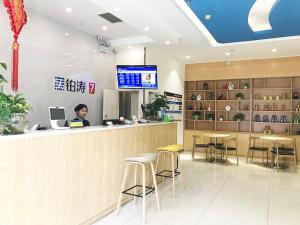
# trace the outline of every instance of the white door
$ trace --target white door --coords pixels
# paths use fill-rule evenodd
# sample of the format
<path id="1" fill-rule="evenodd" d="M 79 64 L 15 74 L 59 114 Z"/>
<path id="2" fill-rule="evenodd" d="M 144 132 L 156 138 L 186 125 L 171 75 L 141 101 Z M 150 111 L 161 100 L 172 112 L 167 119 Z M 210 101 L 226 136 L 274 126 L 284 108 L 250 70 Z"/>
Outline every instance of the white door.
<path id="1" fill-rule="evenodd" d="M 117 91 L 110 90 L 104 89 L 103 98 L 103 120 L 114 120 L 119 119 L 119 92 Z"/>

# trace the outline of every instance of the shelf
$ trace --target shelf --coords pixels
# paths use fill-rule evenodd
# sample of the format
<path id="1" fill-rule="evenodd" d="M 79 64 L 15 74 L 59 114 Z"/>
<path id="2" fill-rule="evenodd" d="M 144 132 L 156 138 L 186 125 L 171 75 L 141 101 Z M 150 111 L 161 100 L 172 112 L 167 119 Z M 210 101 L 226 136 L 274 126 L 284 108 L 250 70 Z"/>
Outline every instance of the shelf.
<path id="1" fill-rule="evenodd" d="M 233 100 L 215 100 L 218 101 L 224 101 L 222 102 L 229 101 L 234 101 L 238 102 L 241 101 L 250 101 L 250 99 L 243 99 L 239 100 L 235 99 Z"/>
<path id="2" fill-rule="evenodd" d="M 251 91 L 251 89 L 249 88 L 247 89 L 217 89 L 217 91 Z"/>
<path id="3" fill-rule="evenodd" d="M 215 122 L 215 120 L 209 121 L 211 120 L 197 120 L 185 119 L 186 121 L 190 121 L 203 122 Z"/>
<path id="4" fill-rule="evenodd" d="M 288 111 L 290 110 L 284 111 L 278 111 L 280 110 L 274 111 L 270 111 L 272 110 L 266 111 L 261 110 L 263 111 L 254 111 L 253 109 L 253 113 L 269 113 L 267 112 L 272 113 L 286 113 L 297 112 L 295 111 Z"/>
<path id="5" fill-rule="evenodd" d="M 251 88 L 254 90 L 290 90 L 293 88 Z"/>
<path id="6" fill-rule="evenodd" d="M 216 100 L 199 100 L 201 101 L 193 100 L 183 100 L 186 101 L 190 101 L 197 102 L 210 101 L 218 101 Z"/>
<path id="7" fill-rule="evenodd" d="M 217 122 L 227 122 L 238 123 L 245 122 L 249 123 L 251 121 L 247 120 L 241 121 L 236 121 L 232 120 L 222 121 L 218 120 Z"/>
<path id="8" fill-rule="evenodd" d="M 213 92 L 217 91 L 213 89 L 209 90 L 203 90 L 200 89 L 196 90 L 186 90 L 184 91 L 191 92 L 197 92 L 201 91 L 208 92 Z"/>
<path id="9" fill-rule="evenodd" d="M 261 123 L 265 123 L 278 125 L 282 125 L 287 124 L 285 125 L 295 124 L 293 123 L 287 123 L 273 122 L 256 122 L 252 121 L 252 123 L 257 123 L 255 124 Z"/>
<path id="10" fill-rule="evenodd" d="M 224 110 L 216 110 L 214 111 L 219 111 L 232 112 L 238 111 L 245 112 L 250 112 L 250 110 L 241 110 L 235 109 L 237 110 L 228 110 L 230 111 Z"/>
<path id="11" fill-rule="evenodd" d="M 264 102 L 271 101 L 290 101 L 293 99 L 278 99 L 280 100 L 272 99 L 273 100 L 266 99 L 268 100 L 260 99 L 253 99 L 253 101 L 266 101 Z"/>

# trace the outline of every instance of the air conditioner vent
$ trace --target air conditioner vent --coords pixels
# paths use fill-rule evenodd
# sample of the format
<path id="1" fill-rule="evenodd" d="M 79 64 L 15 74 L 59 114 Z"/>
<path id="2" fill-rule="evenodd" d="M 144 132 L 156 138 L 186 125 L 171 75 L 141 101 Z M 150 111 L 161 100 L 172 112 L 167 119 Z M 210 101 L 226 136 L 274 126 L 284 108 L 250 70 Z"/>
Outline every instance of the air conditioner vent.
<path id="1" fill-rule="evenodd" d="M 112 23 L 115 23 L 122 22 L 122 20 L 110 13 L 105 13 L 103 14 L 99 14 L 99 16 L 103 18 Z"/>

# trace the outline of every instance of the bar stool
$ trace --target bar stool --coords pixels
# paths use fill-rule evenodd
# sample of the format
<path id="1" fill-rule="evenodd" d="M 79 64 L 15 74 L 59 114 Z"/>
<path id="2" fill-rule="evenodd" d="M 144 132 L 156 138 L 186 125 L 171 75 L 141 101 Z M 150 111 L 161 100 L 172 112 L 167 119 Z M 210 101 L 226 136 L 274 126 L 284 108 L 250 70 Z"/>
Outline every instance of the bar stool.
<path id="1" fill-rule="evenodd" d="M 173 198 L 175 198 L 175 177 L 179 175 L 181 175 L 182 186 L 183 185 L 184 187 L 184 183 L 182 175 L 182 170 L 180 173 L 178 170 L 180 166 L 181 168 L 181 161 L 179 155 L 180 152 L 183 151 L 183 147 L 181 144 L 178 144 L 174 145 L 170 145 L 163 147 L 158 148 L 159 153 L 158 154 L 156 167 L 155 172 L 157 177 L 158 176 L 165 178 L 172 178 L 173 182 Z M 171 157 L 171 163 L 172 171 L 168 170 L 165 169 L 165 157 L 166 155 L 170 155 Z M 157 172 L 160 158 L 163 153 L 164 155 L 164 167 L 162 171 L 161 172 Z M 165 172 L 172 173 L 172 175 L 164 175 Z M 177 160 L 177 164 L 175 169 L 175 167 L 175 156 Z"/>
<path id="2" fill-rule="evenodd" d="M 156 179 L 154 167 L 153 163 L 156 159 L 157 157 L 157 153 L 145 153 L 140 155 L 126 158 L 127 163 L 123 180 L 121 188 L 121 190 L 118 202 L 116 214 L 118 215 L 119 213 L 123 194 L 129 195 L 134 197 L 134 207 L 136 203 L 136 197 L 140 197 L 143 198 L 143 222 L 145 225 L 146 221 L 146 201 L 145 196 L 155 191 L 156 195 L 157 207 L 159 211 L 160 209 L 160 205 L 158 192 Z M 135 165 L 135 174 L 134 179 L 135 185 L 132 187 L 128 189 L 124 190 L 125 188 L 128 172 L 130 165 Z M 150 163 L 154 189 L 153 187 L 147 187 L 146 184 L 146 172 L 145 165 Z M 143 181 L 142 185 L 138 185 L 137 182 L 137 168 L 139 164 L 142 167 Z M 135 190 L 138 188 L 141 187 L 143 191 L 142 190 L 142 195 L 138 195 Z M 130 192 L 133 188 L 134 190 L 134 194 L 130 193 Z M 146 191 L 147 188 L 147 193 Z"/>

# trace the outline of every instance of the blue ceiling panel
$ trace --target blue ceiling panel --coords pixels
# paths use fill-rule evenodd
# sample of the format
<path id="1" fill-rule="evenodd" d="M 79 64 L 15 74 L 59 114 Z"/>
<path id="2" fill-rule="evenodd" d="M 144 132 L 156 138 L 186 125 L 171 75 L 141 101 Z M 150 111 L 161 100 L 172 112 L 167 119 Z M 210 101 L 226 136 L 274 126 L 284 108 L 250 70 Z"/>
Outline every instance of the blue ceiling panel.
<path id="1" fill-rule="evenodd" d="M 276 4 L 274 4 L 271 11 L 270 11 L 268 19 L 272 29 L 265 30 L 256 32 L 252 30 L 248 22 L 249 13 L 256 2 L 256 0 L 186 0 L 186 3 L 215 39 L 219 43 L 229 43 L 250 41 L 296 36 L 300 35 L 300 0 L 277 0 Z M 205 19 L 205 15 L 212 15 L 210 20 Z"/>

